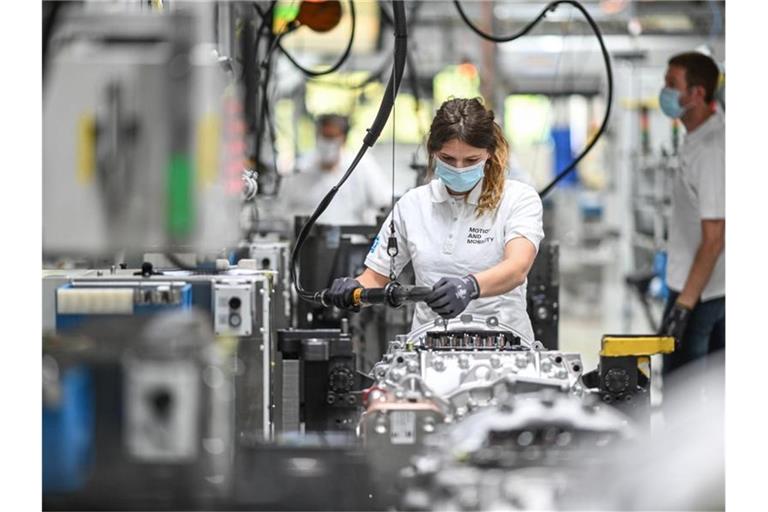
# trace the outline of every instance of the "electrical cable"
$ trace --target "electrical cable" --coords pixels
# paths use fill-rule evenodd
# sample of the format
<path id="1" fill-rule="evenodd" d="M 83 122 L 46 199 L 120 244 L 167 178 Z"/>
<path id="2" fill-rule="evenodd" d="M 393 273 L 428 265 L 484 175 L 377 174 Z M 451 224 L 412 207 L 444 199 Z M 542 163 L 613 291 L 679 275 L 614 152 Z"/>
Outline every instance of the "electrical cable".
<path id="1" fill-rule="evenodd" d="M 393 54 L 390 54 L 377 70 L 371 72 L 367 77 L 357 84 L 348 84 L 336 81 L 330 81 L 326 79 L 320 79 L 313 77 L 309 77 L 309 80 L 325 85 L 352 90 L 363 88 L 379 79 L 390 65 Z M 423 3 L 421 0 L 415 1 L 408 14 L 407 30 L 410 33 L 414 24 L 418 19 L 418 13 Z M 381 5 L 381 10 L 382 16 L 390 25 L 394 24 L 392 17 Z M 410 62 L 411 52 L 409 50 L 408 57 Z M 408 70 L 412 66 L 408 64 Z"/>
<path id="2" fill-rule="evenodd" d="M 335 64 L 323 71 L 313 71 L 306 68 L 297 62 L 295 58 L 283 47 L 279 37 L 277 41 L 277 46 L 289 61 L 297 68 L 305 74 L 312 77 L 323 76 L 334 72 L 340 68 L 346 61 L 350 54 L 354 39 L 356 28 L 356 16 L 354 4 L 354 0 L 348 0 L 351 18 L 351 28 L 348 43 L 343 53 Z"/>
<path id="3" fill-rule="evenodd" d="M 545 196 L 567 175 L 574 170 L 581 161 L 591 150 L 604 133 L 610 116 L 613 99 L 613 76 L 610 57 L 598 26 L 585 8 L 576 0 L 558 0 L 549 3 L 534 20 L 525 25 L 520 31 L 510 36 L 497 36 L 486 33 L 473 24 L 466 15 L 458 0 L 454 0 L 454 4 L 464 22 L 479 36 L 497 43 L 510 42 L 523 36 L 529 32 L 545 17 L 548 12 L 553 11 L 561 4 L 571 5 L 582 13 L 596 36 L 605 62 L 607 81 L 607 93 L 606 108 L 603 120 L 595 135 L 582 151 L 564 170 L 559 173 L 552 182 L 539 192 L 540 197 Z"/>
<path id="4" fill-rule="evenodd" d="M 45 78 L 47 67 L 50 56 L 50 46 L 57 23 L 58 24 L 62 9 L 66 4 L 63 2 L 42 3 L 43 11 L 42 44 L 42 70 L 43 78 Z M 43 84 L 47 83 L 44 79 Z"/>
<path id="5" fill-rule="evenodd" d="M 318 84 L 342 88 L 352 90 L 361 89 L 374 82 L 380 79 L 386 70 L 391 64 L 392 55 L 390 55 L 377 70 L 371 72 L 367 77 L 357 84 L 346 84 L 342 82 L 334 81 L 314 77 L 310 77 L 307 79 Z"/>
<path id="6" fill-rule="evenodd" d="M 321 216 L 335 196 L 339 189 L 346 181 L 357 166 L 368 149 L 373 146 L 379 137 L 394 106 L 394 99 L 399 87 L 406 61 L 407 47 L 407 27 L 405 17 L 405 12 L 402 0 L 393 0 L 395 37 L 393 70 L 390 76 L 385 93 L 376 116 L 364 139 L 363 144 L 354 159 L 352 163 L 340 180 L 325 196 L 310 217 L 301 228 L 291 255 L 290 273 L 297 295 L 304 300 L 320 302 L 320 291 L 313 292 L 305 290 L 301 285 L 297 267 L 300 253 L 303 245 L 317 219 Z"/>
<path id="7" fill-rule="evenodd" d="M 260 106 L 255 129 L 255 168 L 259 168 L 261 163 L 261 149 L 264 136 L 264 124 L 266 124 L 272 146 L 272 158 L 273 170 L 277 174 L 277 156 L 275 146 L 276 140 L 269 101 L 269 88 L 272 72 L 272 57 L 276 49 L 276 42 L 281 37 L 296 28 L 289 28 L 284 32 L 273 38 L 262 61 L 256 66 L 257 82 L 263 71 L 264 79 L 261 83 Z M 277 2 L 273 0 L 267 13 L 263 13 L 257 4 L 252 5 L 262 18 L 262 23 L 257 34 L 253 59 L 259 59 L 258 48 L 260 43 L 262 30 L 267 24 Z"/>
<path id="8" fill-rule="evenodd" d="M 312 77 L 308 77 L 310 81 L 315 81 L 320 84 L 351 90 L 361 89 L 380 79 L 381 76 L 390 65 L 393 54 L 390 54 L 377 70 L 373 71 L 365 78 L 360 82 L 356 84 L 351 84 Z M 417 16 L 423 2 L 420 0 L 414 3 L 408 15 L 407 31 L 410 32 L 412 27 L 418 19 Z M 393 23 L 392 16 L 388 14 L 386 10 L 381 7 L 382 16 L 391 26 Z M 410 63 L 411 58 L 411 52 L 407 56 Z M 412 66 L 409 63 L 408 68 Z"/>

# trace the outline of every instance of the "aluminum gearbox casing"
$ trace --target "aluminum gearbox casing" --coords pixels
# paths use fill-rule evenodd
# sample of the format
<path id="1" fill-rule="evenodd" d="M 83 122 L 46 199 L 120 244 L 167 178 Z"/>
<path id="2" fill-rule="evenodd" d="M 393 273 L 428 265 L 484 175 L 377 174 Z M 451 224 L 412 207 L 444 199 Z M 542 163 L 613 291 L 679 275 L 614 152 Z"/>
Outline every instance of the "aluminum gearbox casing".
<path id="1" fill-rule="evenodd" d="M 499 394 L 549 388 L 561 389 L 576 395 L 583 394 L 584 388 L 580 380 L 583 368 L 580 354 L 545 350 L 541 344 L 524 338 L 510 327 L 499 323 L 495 318 L 464 315 L 444 323 L 438 320 L 434 326 L 424 326 L 391 342 L 383 360 L 375 365 L 371 372 L 376 388 L 396 398 L 417 394 L 421 397 L 441 403 L 446 416 L 460 417 L 476 407 L 492 404 Z"/>

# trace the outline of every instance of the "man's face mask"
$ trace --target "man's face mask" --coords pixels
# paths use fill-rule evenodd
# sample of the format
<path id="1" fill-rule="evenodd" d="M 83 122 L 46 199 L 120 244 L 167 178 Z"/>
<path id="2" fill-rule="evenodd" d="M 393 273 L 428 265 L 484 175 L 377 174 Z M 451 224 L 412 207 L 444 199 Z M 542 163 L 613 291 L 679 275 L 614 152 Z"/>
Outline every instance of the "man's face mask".
<path id="1" fill-rule="evenodd" d="M 485 159 L 473 165 L 462 168 L 458 168 L 445 163 L 435 156 L 436 166 L 436 174 L 448 188 L 456 192 L 466 192 L 472 189 L 480 180 L 484 175 Z"/>
<path id="2" fill-rule="evenodd" d="M 319 136 L 316 142 L 316 148 L 317 154 L 321 163 L 327 165 L 335 164 L 339 160 L 342 144 L 342 140 L 335 138 L 330 138 Z"/>
<path id="3" fill-rule="evenodd" d="M 688 108 L 681 106 L 680 101 L 681 92 L 676 89 L 669 87 L 665 87 L 660 91 L 659 98 L 660 108 L 664 114 L 673 119 L 682 117 L 682 116 Z"/>

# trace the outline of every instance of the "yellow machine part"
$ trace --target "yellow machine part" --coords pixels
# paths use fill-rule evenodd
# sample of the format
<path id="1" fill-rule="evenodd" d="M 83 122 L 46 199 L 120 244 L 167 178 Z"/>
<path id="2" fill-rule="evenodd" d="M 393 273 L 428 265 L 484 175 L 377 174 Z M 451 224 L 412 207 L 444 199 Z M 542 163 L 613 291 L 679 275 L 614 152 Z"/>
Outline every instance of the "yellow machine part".
<path id="1" fill-rule="evenodd" d="M 675 342 L 673 337 L 651 336 L 604 336 L 601 342 L 600 357 L 648 356 L 656 354 L 670 353 L 674 351 Z"/>
<path id="2" fill-rule="evenodd" d="M 218 115 L 213 114 L 207 114 L 199 120 L 197 127 L 197 170 L 200 186 L 207 187 L 211 185 L 216 181 L 219 165 L 219 140 L 221 125 Z"/>
<path id="3" fill-rule="evenodd" d="M 81 116 L 78 123 L 77 136 L 77 180 L 79 184 L 88 185 L 93 181 L 95 175 L 96 161 L 96 119 L 92 114 L 88 113 Z"/>

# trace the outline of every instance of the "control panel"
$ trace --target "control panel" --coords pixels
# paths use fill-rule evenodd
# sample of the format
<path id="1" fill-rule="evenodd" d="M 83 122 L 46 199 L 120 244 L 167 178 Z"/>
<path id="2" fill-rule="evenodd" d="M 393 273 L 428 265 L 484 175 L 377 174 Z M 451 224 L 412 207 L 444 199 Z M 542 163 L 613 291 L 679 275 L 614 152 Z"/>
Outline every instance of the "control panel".
<path id="1" fill-rule="evenodd" d="M 214 284 L 213 303 L 214 327 L 215 334 L 220 335 L 247 336 L 251 335 L 253 328 L 253 286 L 249 284 L 227 284 Z"/>

